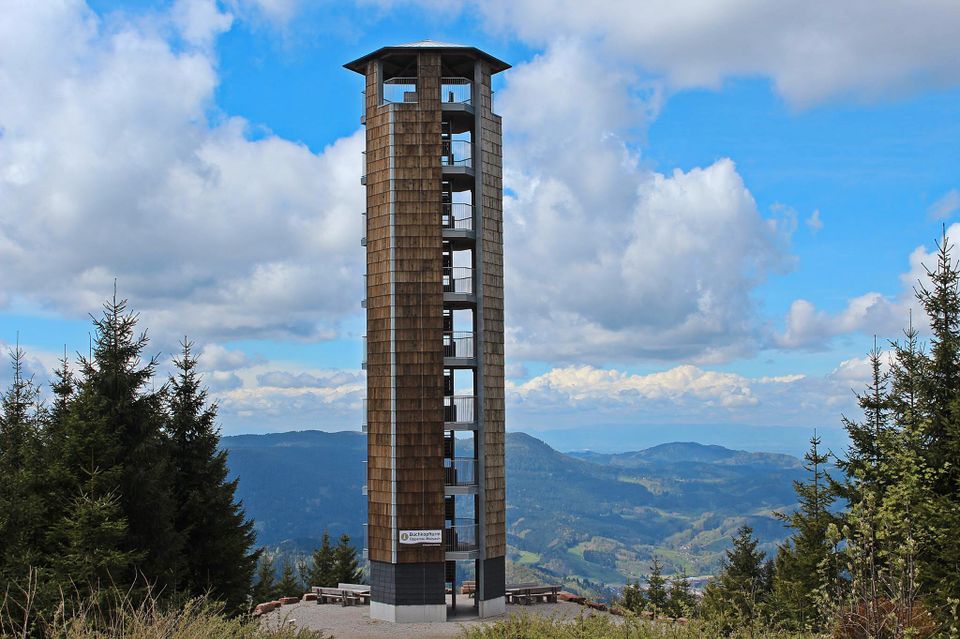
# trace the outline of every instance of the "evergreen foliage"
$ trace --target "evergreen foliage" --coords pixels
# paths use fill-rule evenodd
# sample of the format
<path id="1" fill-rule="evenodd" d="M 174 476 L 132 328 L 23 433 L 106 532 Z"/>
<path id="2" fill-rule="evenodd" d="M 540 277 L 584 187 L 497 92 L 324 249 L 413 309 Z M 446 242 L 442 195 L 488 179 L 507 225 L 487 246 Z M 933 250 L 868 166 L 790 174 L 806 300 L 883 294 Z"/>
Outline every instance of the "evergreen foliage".
<path id="1" fill-rule="evenodd" d="M 667 607 L 667 599 L 668 599 L 666 586 L 667 582 L 663 575 L 663 565 L 655 555 L 651 560 L 650 571 L 647 577 L 647 585 L 646 592 L 647 608 L 655 615 L 664 613 Z"/>
<path id="2" fill-rule="evenodd" d="M 691 591 L 689 580 L 686 572 L 682 570 L 671 577 L 667 594 L 666 613 L 670 616 L 675 618 L 691 616 L 696 611 L 697 603 L 696 595 Z"/>
<path id="3" fill-rule="evenodd" d="M 321 546 L 313 551 L 310 563 L 306 570 L 302 572 L 305 583 L 308 587 L 318 586 L 323 587 L 333 587 L 337 585 L 336 560 L 330 538 L 329 533 L 325 531 L 322 537 Z"/>
<path id="4" fill-rule="evenodd" d="M 274 556 L 261 549 L 256 567 L 256 579 L 253 587 L 252 594 L 254 604 L 260 603 L 273 600 L 278 596 L 278 592 L 276 578 L 276 566 Z"/>
<path id="5" fill-rule="evenodd" d="M 300 596 L 303 592 L 304 588 L 296 572 L 294 564 L 291 560 L 285 557 L 282 561 L 281 566 L 281 573 L 280 580 L 276 583 L 275 591 L 278 597 Z"/>
<path id="6" fill-rule="evenodd" d="M 167 384 L 155 385 L 157 357 L 146 358 L 147 334 L 137 330 L 138 318 L 115 293 L 94 325 L 88 357 L 79 356 L 75 374 L 65 354 L 54 374 L 50 407 L 40 402 L 41 391 L 25 373 L 25 355 L 19 347 L 12 352 L 13 382 L 0 398 L 0 590 L 17 593 L 16 584 L 31 582 L 31 601 L 41 616 L 58 606 L 63 589 L 113 605 L 130 596 L 155 592 L 164 601 L 176 602 L 207 595 L 226 604 L 228 613 L 236 614 L 245 608 L 257 555 L 251 551 L 254 539 L 252 526 L 234 497 L 237 482 L 228 480 L 225 452 L 220 451 L 215 406 L 208 406 L 188 341 L 176 363 L 178 374 Z"/>
<path id="7" fill-rule="evenodd" d="M 808 481 L 794 481 L 794 488 L 800 505 L 794 513 L 778 515 L 794 532 L 784 545 L 780 547 L 774 562 L 774 576 L 771 611 L 779 622 L 792 629 L 821 630 L 828 621 L 823 599 L 825 594 L 833 590 L 840 576 L 840 563 L 837 557 L 837 550 L 830 537 L 831 526 L 836 528 L 840 518 L 831 510 L 836 500 L 835 484 L 825 470 L 832 456 L 820 449 L 821 439 L 815 435 L 810 440 L 811 447 L 804 457 L 804 468 L 809 474 Z"/>
<path id="8" fill-rule="evenodd" d="M 178 373 L 169 380 L 169 420 L 168 433 L 174 468 L 174 495 L 177 506 L 175 518 L 176 529 L 184 535 L 183 565 L 183 587 L 190 596 L 197 597 L 207 594 L 225 602 L 228 611 L 239 612 L 247 605 L 247 597 L 258 554 L 250 551 L 254 541 L 253 522 L 246 520 L 242 508 L 234 498 L 238 479 L 228 481 L 227 453 L 219 448 L 219 434 L 216 424 L 216 406 L 207 404 L 207 394 L 196 371 L 197 360 L 191 353 L 192 344 L 184 338 L 180 356 L 174 360 Z"/>
<path id="9" fill-rule="evenodd" d="M 334 558 L 334 575 L 331 581 L 333 585 L 340 583 L 360 583 L 362 579 L 362 573 L 357 556 L 357 550 L 350 545 L 350 537 L 346 534 L 342 534 L 336 547 L 333 552 Z"/>
<path id="10" fill-rule="evenodd" d="M 753 535 L 753 529 L 746 524 L 739 528 L 737 535 L 733 540 L 733 547 L 727 551 L 723 567 L 719 575 L 709 583 L 705 590 L 702 605 L 704 615 L 721 623 L 728 631 L 738 627 L 750 626 L 761 617 L 762 607 L 767 599 L 772 587 L 772 562 L 765 562 L 765 553 L 757 549 L 758 541 Z"/>

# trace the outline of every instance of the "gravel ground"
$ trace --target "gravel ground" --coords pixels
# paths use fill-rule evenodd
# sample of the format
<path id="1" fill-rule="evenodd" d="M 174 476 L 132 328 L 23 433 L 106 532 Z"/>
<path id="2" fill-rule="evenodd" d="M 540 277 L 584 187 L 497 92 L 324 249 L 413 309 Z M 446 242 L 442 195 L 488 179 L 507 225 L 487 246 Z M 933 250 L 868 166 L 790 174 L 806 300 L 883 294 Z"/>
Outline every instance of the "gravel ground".
<path id="1" fill-rule="evenodd" d="M 314 601 L 285 606 L 263 617 L 262 623 L 268 627 L 274 628 L 283 623 L 324 631 L 337 639 L 402 639 L 406 638 L 425 639 L 443 639 L 456 637 L 463 627 L 469 627 L 496 621 L 504 617 L 496 617 L 482 620 L 465 616 L 445 623 L 407 623 L 397 624 L 369 619 L 369 606 L 354 606 L 344 607 L 334 604 L 317 605 Z M 583 612 L 593 612 L 575 603 L 561 602 L 554 604 L 537 604 L 526 606 L 508 605 L 506 615 L 529 613 L 549 617 L 554 616 L 565 619 L 573 619 Z"/>

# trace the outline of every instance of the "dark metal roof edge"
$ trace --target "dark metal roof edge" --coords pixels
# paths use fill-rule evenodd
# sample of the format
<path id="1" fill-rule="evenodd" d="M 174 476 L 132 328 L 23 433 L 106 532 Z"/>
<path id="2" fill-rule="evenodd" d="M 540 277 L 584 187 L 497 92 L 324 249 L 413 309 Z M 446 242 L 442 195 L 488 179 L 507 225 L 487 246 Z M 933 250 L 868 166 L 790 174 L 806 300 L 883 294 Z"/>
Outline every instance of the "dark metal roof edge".
<path id="1" fill-rule="evenodd" d="M 443 53 L 472 53 L 491 64 L 491 73 L 495 74 L 510 69 L 511 65 L 475 47 L 458 46 L 450 47 L 414 47 L 408 46 L 386 46 L 343 65 L 346 69 L 365 75 L 365 64 L 371 59 L 381 57 L 389 53 L 408 53 L 412 51 L 428 50 Z"/>

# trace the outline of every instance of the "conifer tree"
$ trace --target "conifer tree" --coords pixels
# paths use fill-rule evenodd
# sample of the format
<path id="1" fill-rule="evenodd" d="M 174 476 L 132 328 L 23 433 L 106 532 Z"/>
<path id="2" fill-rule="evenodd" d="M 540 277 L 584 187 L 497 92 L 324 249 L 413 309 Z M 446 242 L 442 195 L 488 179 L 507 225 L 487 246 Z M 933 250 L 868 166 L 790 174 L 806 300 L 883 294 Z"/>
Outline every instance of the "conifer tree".
<path id="1" fill-rule="evenodd" d="M 835 548 L 828 535 L 831 524 L 838 525 L 840 519 L 830 511 L 836 498 L 833 488 L 834 484 L 825 469 L 831 456 L 820 449 L 821 440 L 815 433 L 810 441 L 811 447 L 804 456 L 804 468 L 809 474 L 808 481 L 794 481 L 793 486 L 798 498 L 799 507 L 794 513 L 778 515 L 793 532 L 784 545 L 780 547 L 774 563 L 775 570 L 772 597 L 775 602 L 776 615 L 780 623 L 792 629 L 821 629 L 828 620 L 820 601 L 821 593 L 832 586 L 840 576 L 830 570 L 839 564 L 830 558 Z"/>
<path id="2" fill-rule="evenodd" d="M 238 479 L 228 480 L 227 452 L 219 448 L 220 438 L 216 424 L 216 405 L 207 405 L 207 395 L 196 370 L 197 360 L 191 353 L 192 344 L 184 339 L 180 356 L 173 361 L 178 373 L 169 380 L 169 421 L 168 430 L 174 474 L 173 483 L 176 506 L 176 528 L 184 539 L 183 564 L 183 587 L 192 596 L 210 595 L 224 602 L 228 612 L 240 612 L 245 606 L 257 560 L 257 553 L 251 551 L 255 538 L 252 521 L 246 520 L 243 509 L 235 498 Z"/>
<path id="3" fill-rule="evenodd" d="M 126 300 L 118 300 L 115 293 L 112 301 L 105 304 L 102 316 L 94 321 L 95 332 L 90 358 L 80 358 L 81 376 L 63 424 L 61 451 L 63 464 L 70 474 L 70 501 L 87 495 L 96 500 L 115 495 L 127 528 L 117 551 L 136 554 L 136 574 L 110 575 L 117 585 L 131 584 L 138 578 L 146 579 L 159 592 L 170 593 L 179 578 L 182 540 L 174 528 L 174 505 L 171 492 L 169 451 L 164 433 L 163 395 L 166 389 L 150 390 L 157 359 L 141 360 L 149 339 L 145 333 L 136 333 L 138 316 L 128 312 Z"/>
<path id="4" fill-rule="evenodd" d="M 337 583 L 336 559 L 328 531 L 324 531 L 322 539 L 321 546 L 313 551 L 310 563 L 305 572 L 301 571 L 307 587 L 317 586 L 322 587 L 334 587 Z"/>
<path id="5" fill-rule="evenodd" d="M 762 605 L 768 597 L 771 586 L 771 562 L 764 562 L 765 554 L 757 549 L 758 541 L 753 536 L 753 529 L 746 524 L 739 528 L 731 549 L 727 550 L 720 574 L 709 583 L 705 591 L 702 606 L 705 615 L 719 621 L 727 629 L 751 623 L 760 616 Z"/>
<path id="6" fill-rule="evenodd" d="M 932 334 L 930 349 L 921 379 L 920 394 L 924 418 L 921 423 L 919 437 L 923 447 L 926 468 L 936 473 L 928 481 L 932 511 L 924 527 L 940 540 L 921 559 L 921 573 L 925 589 L 930 592 L 939 608 L 946 609 L 949 599 L 960 600 L 960 462 L 960 389 L 960 270 L 951 255 L 952 247 L 944 233 L 938 246 L 937 263 L 935 269 L 926 269 L 931 286 L 920 285 L 917 296 L 926 313 Z"/>
<path id="7" fill-rule="evenodd" d="M 284 556 L 281 563 L 281 576 L 275 587 L 275 591 L 278 597 L 300 596 L 305 588 L 296 574 L 294 562 Z"/>
<path id="8" fill-rule="evenodd" d="M 338 583 L 359 583 L 362 579 L 362 571 L 358 562 L 356 549 L 350 545 L 350 537 L 346 534 L 342 534 L 339 539 L 339 543 L 334 550 L 334 577 L 332 581 Z"/>
<path id="9" fill-rule="evenodd" d="M 45 495 L 42 456 L 43 452 L 41 436 L 45 412 L 39 400 L 39 389 L 24 372 L 25 352 L 18 346 L 9 353 L 14 376 L 11 385 L 0 397 L 0 584 L 25 579 L 29 569 L 42 561 L 41 542 L 44 533 L 48 504 Z"/>
<path id="10" fill-rule="evenodd" d="M 668 615 L 675 618 L 688 616 L 692 614 L 696 606 L 696 597 L 691 590 L 688 576 L 684 570 L 681 570 L 670 579 L 667 595 L 666 611 Z"/>
<path id="11" fill-rule="evenodd" d="M 650 567 L 650 572 L 647 577 L 646 598 L 648 607 L 654 615 L 664 612 L 667 606 L 667 601 L 666 580 L 662 573 L 663 565 L 656 556 L 653 556 Z"/>
<path id="12" fill-rule="evenodd" d="M 252 592 L 254 604 L 270 601 L 276 598 L 277 594 L 276 573 L 276 568 L 274 556 L 266 551 L 266 549 L 261 549 L 258 559 L 256 571 L 256 580 Z"/>
<path id="13" fill-rule="evenodd" d="M 639 614 L 646 609 L 647 602 L 644 591 L 640 587 L 639 580 L 633 583 L 629 578 L 623 590 L 621 599 L 623 607 L 636 614 Z"/>

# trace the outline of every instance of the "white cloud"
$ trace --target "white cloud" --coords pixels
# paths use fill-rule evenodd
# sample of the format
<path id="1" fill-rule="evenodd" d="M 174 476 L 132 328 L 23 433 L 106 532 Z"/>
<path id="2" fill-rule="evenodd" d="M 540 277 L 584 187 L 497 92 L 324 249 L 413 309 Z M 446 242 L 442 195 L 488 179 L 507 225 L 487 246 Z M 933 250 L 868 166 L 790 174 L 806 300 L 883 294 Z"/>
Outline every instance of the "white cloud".
<path id="1" fill-rule="evenodd" d="M 480 11 L 491 31 L 516 35 L 529 44 L 545 45 L 560 37 L 579 37 L 595 40 L 602 47 L 610 70 L 620 68 L 624 60 L 665 77 L 673 88 L 716 87 L 729 77 L 769 76 L 779 92 L 794 105 L 807 105 L 838 96 L 869 99 L 919 88 L 951 85 L 960 80 L 960 41 L 955 37 L 960 27 L 960 4 L 952 0 L 935 0 L 920 3 L 903 0 L 832 2 L 828 0 L 788 0 L 774 3 L 757 0 L 675 0 L 582 2 L 575 0 L 479 0 L 465 4 L 464 11 Z M 585 79 L 571 74 L 569 81 L 575 86 Z M 430 9 L 436 0 L 425 0 L 420 3 Z M 405 7 L 409 2 L 379 2 Z"/>
<path id="2" fill-rule="evenodd" d="M 556 368 L 522 383 L 507 383 L 507 401 L 512 423 L 518 428 L 553 428 L 558 420 L 581 424 L 588 418 L 590 423 L 655 424 L 671 423 L 781 425 L 805 426 L 837 424 L 842 413 L 855 414 L 857 410 L 854 390 L 860 390 L 869 378 L 870 370 L 865 359 L 842 361 L 835 369 L 824 375 L 795 374 L 751 377 L 731 372 L 713 371 L 690 365 L 683 365 L 649 374 L 633 374 L 614 369 L 579 366 Z"/>
<path id="3" fill-rule="evenodd" d="M 849 299 L 843 309 L 834 314 L 818 309 L 809 301 L 800 299 L 793 302 L 784 320 L 784 330 L 774 337 L 774 344 L 784 348 L 825 349 L 832 338 L 842 334 L 859 333 L 878 335 L 886 339 L 897 338 L 911 319 L 917 330 L 924 331 L 927 327 L 926 318 L 916 298 L 917 285 L 928 286 L 930 282 L 927 269 L 936 269 L 937 252 L 924 246 L 918 246 L 909 255 L 909 269 L 900 276 L 902 288 L 899 293 L 893 296 L 870 292 Z M 954 224 L 946 229 L 948 243 L 954 246 L 954 260 L 960 238 L 960 224 Z"/>
<path id="4" fill-rule="evenodd" d="M 815 209 L 811 214 L 804 222 L 812 234 L 818 233 L 823 227 L 823 223 L 820 216 L 821 214 L 819 209 Z"/>
<path id="5" fill-rule="evenodd" d="M 4 272 L 3 297 L 79 317 L 99 306 L 118 277 L 120 293 L 144 314 L 144 324 L 168 342 L 185 333 L 200 340 L 230 336 L 322 339 L 337 335 L 340 319 L 358 314 L 363 264 L 359 241 L 363 192 L 357 180 L 362 134 L 340 139 L 317 155 L 304 146 L 269 134 L 253 141 L 246 136 L 247 123 L 240 118 L 208 118 L 218 80 L 215 58 L 204 46 L 230 23 L 212 2 L 181 1 L 166 18 L 193 48 L 175 49 L 156 27 L 114 17 L 108 27 L 80 2 L 11 3 L 0 26 L 0 95 L 17 96 L 17 100 L 0 100 L 0 271 Z M 58 42 L 56 47 L 38 46 L 42 42 Z"/>
<path id="6" fill-rule="evenodd" d="M 956 189 L 951 189 L 929 207 L 928 212 L 929 217 L 933 219 L 947 219 L 960 209 L 960 190 Z"/>
<path id="7" fill-rule="evenodd" d="M 763 217 L 731 160 L 724 158 L 707 167 L 662 174 L 647 170 L 629 140 L 657 108 L 633 95 L 629 79 L 609 72 L 583 44 L 569 40 L 511 72 L 506 88 L 498 93 L 498 106 L 507 124 L 505 186 L 515 194 L 505 200 L 505 253 L 511 357 L 552 361 L 631 359 L 641 357 L 717 361 L 752 350 L 757 331 L 750 291 L 769 274 L 790 266 L 786 250 L 788 228 Z"/>

